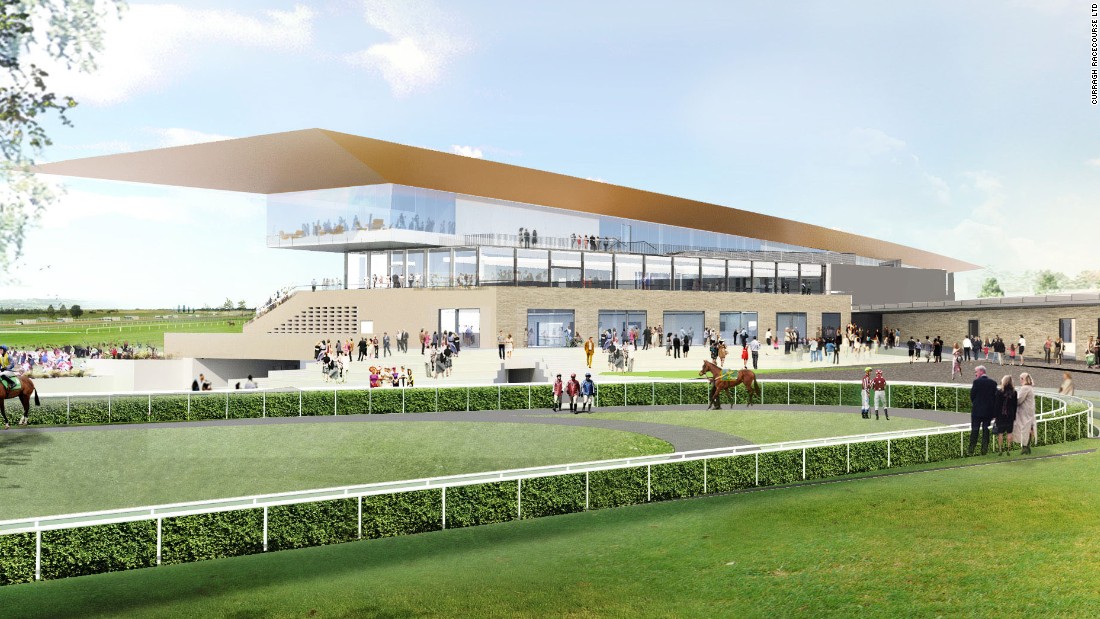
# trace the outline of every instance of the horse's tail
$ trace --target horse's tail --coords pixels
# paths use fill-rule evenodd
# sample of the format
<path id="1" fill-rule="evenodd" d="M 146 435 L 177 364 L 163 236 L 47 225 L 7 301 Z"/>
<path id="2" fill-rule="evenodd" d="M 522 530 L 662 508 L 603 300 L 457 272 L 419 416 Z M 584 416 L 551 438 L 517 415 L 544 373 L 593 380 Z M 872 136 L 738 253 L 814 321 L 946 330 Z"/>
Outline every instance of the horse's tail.
<path id="1" fill-rule="evenodd" d="M 33 392 L 35 404 L 36 406 L 40 406 L 40 402 L 36 387 Z"/>

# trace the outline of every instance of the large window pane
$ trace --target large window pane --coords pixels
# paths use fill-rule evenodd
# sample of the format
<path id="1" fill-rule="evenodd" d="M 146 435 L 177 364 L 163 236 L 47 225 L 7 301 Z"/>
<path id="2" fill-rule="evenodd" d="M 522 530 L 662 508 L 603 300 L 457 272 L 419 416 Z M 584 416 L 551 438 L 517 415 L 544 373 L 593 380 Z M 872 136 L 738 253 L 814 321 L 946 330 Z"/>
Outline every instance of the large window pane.
<path id="1" fill-rule="evenodd" d="M 667 311 L 663 315 L 663 327 L 667 345 L 667 339 L 678 335 L 682 338 L 689 338 L 692 346 L 701 345 L 704 326 L 704 312 L 689 312 Z M 700 355 L 705 357 L 707 353 Z"/>
<path id="2" fill-rule="evenodd" d="M 517 249 L 516 254 L 516 262 L 517 284 L 523 286 L 547 286 L 548 254 L 547 250 Z"/>
<path id="3" fill-rule="evenodd" d="M 424 287 L 425 283 L 425 251 L 413 251 L 411 250 L 407 252 L 406 261 L 406 267 L 407 271 L 406 278 L 409 287 L 417 288 Z"/>
<path id="4" fill-rule="evenodd" d="M 551 263 L 551 286 L 574 288 L 581 286 L 582 277 L 581 266 L 581 253 L 574 251 L 552 251 L 550 255 Z"/>
<path id="5" fill-rule="evenodd" d="M 644 288 L 652 290 L 670 290 L 672 285 L 671 261 L 671 257 L 651 256 L 645 256 L 645 273 Z"/>
<path id="6" fill-rule="evenodd" d="M 504 285 L 511 285 L 515 284 L 514 269 L 514 250 L 510 248 L 482 247 L 478 250 L 480 254 L 480 269 L 479 278 L 481 286 Z"/>
<path id="7" fill-rule="evenodd" d="M 432 250 L 428 252 L 428 264 L 427 287 L 448 287 L 452 285 L 451 278 L 451 252 L 448 248 L 443 250 Z"/>
<path id="8" fill-rule="evenodd" d="M 802 294 L 823 294 L 824 290 L 824 272 L 823 265 L 817 264 L 800 264 L 801 290 Z"/>
<path id="9" fill-rule="evenodd" d="M 405 276 L 405 251 L 391 251 L 390 254 L 390 286 L 394 288 L 405 287 L 406 283 Z"/>
<path id="10" fill-rule="evenodd" d="M 369 266 L 371 279 L 371 288 L 381 288 L 389 287 L 391 283 L 388 267 L 389 261 L 389 254 L 385 252 L 372 252 L 370 256 Z"/>
<path id="11" fill-rule="evenodd" d="M 739 334 L 743 328 L 747 333 L 746 343 L 751 342 L 754 337 L 758 337 L 758 316 L 756 312 L 720 312 L 720 334 L 728 346 L 739 346 L 743 344 Z"/>
<path id="12" fill-rule="evenodd" d="M 596 252 L 587 252 L 584 256 L 584 274 L 585 286 L 591 288 L 610 288 L 612 283 L 612 268 L 613 258 L 611 254 L 600 253 Z"/>
<path id="13" fill-rule="evenodd" d="M 472 287 L 477 285 L 477 257 L 476 250 L 472 249 L 454 249 L 454 277 L 455 285 L 461 287 Z"/>
<path id="14" fill-rule="evenodd" d="M 462 344 L 464 348 L 480 348 L 480 309 L 459 309 L 457 312 L 457 322 L 458 328 L 456 331 L 460 335 Z"/>
<path id="15" fill-rule="evenodd" d="M 607 343 L 614 337 L 619 342 L 629 341 L 632 331 L 638 347 L 642 347 L 641 338 L 646 325 L 646 312 L 642 310 L 599 310 L 598 319 L 599 337 L 597 341 L 601 347 L 607 348 Z"/>
<path id="16" fill-rule="evenodd" d="M 641 256 L 635 255 L 617 254 L 614 257 L 615 271 L 615 288 L 620 289 L 642 289 L 644 282 L 643 277 L 644 273 L 643 268 L 643 260 Z"/>
<path id="17" fill-rule="evenodd" d="M 752 292 L 751 266 L 751 262 L 746 260 L 729 260 L 727 263 L 729 274 L 728 272 L 729 290 L 736 292 Z"/>
<path id="18" fill-rule="evenodd" d="M 784 294 L 799 293 L 799 271 L 797 263 L 787 263 L 781 262 L 777 264 L 779 292 Z"/>
<path id="19" fill-rule="evenodd" d="M 702 259 L 701 264 L 701 277 L 702 289 L 709 291 L 722 291 L 726 290 L 726 264 L 724 260 L 718 259 Z"/>
<path id="20" fill-rule="evenodd" d="M 700 290 L 700 265 L 699 258 L 674 257 L 674 281 L 673 285 L 675 290 Z"/>
<path id="21" fill-rule="evenodd" d="M 768 293 L 772 293 L 776 291 L 775 282 L 775 262 L 765 262 L 755 261 L 752 263 L 753 273 L 753 289 L 755 292 Z"/>
<path id="22" fill-rule="evenodd" d="M 528 309 L 528 330 L 532 346 L 545 347 L 566 347 L 574 335 L 574 310 L 537 309 Z"/>

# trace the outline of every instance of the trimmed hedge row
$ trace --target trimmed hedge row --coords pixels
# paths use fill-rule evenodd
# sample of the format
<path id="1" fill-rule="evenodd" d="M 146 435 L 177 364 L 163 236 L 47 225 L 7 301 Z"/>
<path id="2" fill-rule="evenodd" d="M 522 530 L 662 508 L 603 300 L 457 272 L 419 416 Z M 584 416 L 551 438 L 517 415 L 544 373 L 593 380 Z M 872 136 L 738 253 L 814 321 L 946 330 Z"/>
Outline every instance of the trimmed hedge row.
<path id="1" fill-rule="evenodd" d="M 409 413 L 487 410 L 519 410 L 549 408 L 553 399 L 550 385 L 503 385 L 499 386 L 317 391 L 241 391 L 143 396 L 115 396 L 43 397 L 43 406 L 34 408 L 29 420 L 32 425 L 65 425 L 178 421 L 272 417 Z M 710 384 L 701 381 L 650 383 L 608 383 L 597 386 L 596 406 L 702 405 L 708 402 Z M 861 402 L 860 385 L 853 383 L 804 383 L 781 381 L 761 382 L 762 404 L 836 405 L 859 407 Z M 890 385 L 887 399 L 891 407 L 969 412 L 968 387 L 940 387 L 904 385 Z M 740 385 L 724 399 L 742 405 L 747 397 L 744 387 Z M 1047 412 L 1056 406 L 1050 398 L 1039 397 L 1038 412 Z"/>

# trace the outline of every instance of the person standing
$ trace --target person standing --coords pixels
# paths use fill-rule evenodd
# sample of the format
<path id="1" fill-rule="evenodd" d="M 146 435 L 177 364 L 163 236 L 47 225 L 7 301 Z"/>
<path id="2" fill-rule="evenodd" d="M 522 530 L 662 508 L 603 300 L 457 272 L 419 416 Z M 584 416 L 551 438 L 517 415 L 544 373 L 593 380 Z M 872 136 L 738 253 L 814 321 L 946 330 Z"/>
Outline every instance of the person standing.
<path id="1" fill-rule="evenodd" d="M 1063 338 L 1060 336 L 1055 340 L 1053 350 L 1056 364 L 1061 365 L 1063 360 L 1064 350 L 1064 343 Z"/>
<path id="2" fill-rule="evenodd" d="M 962 344 L 963 348 L 963 359 L 967 361 L 971 360 L 972 343 L 970 338 L 968 334 L 964 339 Z"/>
<path id="3" fill-rule="evenodd" d="M 1032 377 L 1025 372 L 1020 375 L 1021 386 L 1017 394 L 1017 408 L 1013 428 L 1016 440 L 1022 447 L 1021 455 L 1027 455 L 1031 453 L 1031 446 L 1034 442 L 1033 437 L 1037 438 L 1037 433 L 1035 415 L 1035 402 Z"/>
<path id="4" fill-rule="evenodd" d="M 907 343 L 908 347 L 908 353 L 910 365 L 914 362 L 917 348 L 918 345 L 915 339 L 911 335 Z"/>
<path id="5" fill-rule="evenodd" d="M 963 352 L 958 343 L 956 341 L 952 353 L 952 369 L 951 380 L 954 381 L 956 374 L 961 378 L 962 374 L 961 363 Z"/>
<path id="6" fill-rule="evenodd" d="M 382 343 L 383 343 L 383 357 L 392 356 L 391 345 L 391 339 L 387 332 L 384 332 Z"/>
<path id="7" fill-rule="evenodd" d="M 679 335 L 675 334 L 672 340 L 673 358 L 680 358 L 681 340 Z"/>
<path id="8" fill-rule="evenodd" d="M 499 330 L 497 339 L 498 347 L 498 355 L 500 360 L 505 360 L 505 336 L 503 330 Z"/>
<path id="9" fill-rule="evenodd" d="M 552 411 L 556 412 L 561 410 L 562 402 L 562 397 L 564 389 L 564 385 L 562 380 L 562 376 L 559 372 L 556 377 L 553 387 L 553 392 Z"/>
<path id="10" fill-rule="evenodd" d="M 873 380 L 871 376 L 872 368 L 866 366 L 864 375 L 861 382 L 861 401 L 862 405 L 861 410 L 861 415 L 863 419 L 869 419 L 870 403 L 870 394 Z"/>
<path id="11" fill-rule="evenodd" d="M 981 454 L 985 456 L 988 451 L 990 432 L 990 425 L 996 414 L 997 383 L 986 375 L 986 368 L 982 364 L 975 368 L 975 379 L 972 384 L 970 398 L 972 403 L 971 418 L 971 434 L 967 455 L 973 455 L 977 442 L 979 430 L 981 430 L 982 442 Z"/>
<path id="12" fill-rule="evenodd" d="M 743 362 L 743 368 L 748 370 L 748 366 L 749 352 L 748 347 L 742 347 L 741 357 Z M 724 353 L 723 356 L 724 358 Z"/>
<path id="13" fill-rule="evenodd" d="M 724 367 L 725 359 L 728 353 L 728 349 L 723 340 L 720 339 L 718 342 L 718 355 L 719 363 L 720 367 Z M 743 358 L 747 358 L 747 353 L 743 353 Z"/>
<path id="14" fill-rule="evenodd" d="M 586 363 L 588 368 L 592 368 L 592 362 L 595 349 L 595 344 L 593 339 L 590 335 L 584 345 L 584 350 L 586 357 Z"/>
<path id="15" fill-rule="evenodd" d="M 570 410 L 576 414 L 578 413 L 578 396 L 580 392 L 580 384 L 577 380 L 575 373 L 572 373 L 570 379 L 566 385 L 566 391 L 570 398 Z"/>
<path id="16" fill-rule="evenodd" d="M 1064 379 L 1059 389 L 1058 393 L 1063 395 L 1067 395 L 1074 396 L 1074 387 L 1071 375 L 1069 372 L 1064 372 L 1063 375 Z"/>
<path id="17" fill-rule="evenodd" d="M 1026 342 L 1023 334 L 1021 334 L 1017 344 L 1017 354 L 1021 367 L 1024 363 L 1024 353 Z"/>
<path id="18" fill-rule="evenodd" d="M 512 355 L 514 344 L 513 336 L 509 333 L 505 339 L 505 354 L 508 359 L 512 358 Z"/>
<path id="19" fill-rule="evenodd" d="M 761 344 L 755 335 L 749 345 L 749 348 L 751 355 L 753 367 L 754 370 L 758 369 L 758 365 L 759 353 L 761 346 Z"/>
<path id="20" fill-rule="evenodd" d="M 875 378 L 871 382 L 871 386 L 874 396 L 875 419 L 879 420 L 879 409 L 881 405 L 886 421 L 890 420 L 887 407 L 886 392 L 886 381 L 884 378 L 882 370 L 877 370 Z"/>
<path id="21" fill-rule="evenodd" d="M 1014 426 L 1018 405 L 1018 396 L 1013 386 L 1011 375 L 1006 375 L 1002 378 L 999 392 L 1001 404 L 996 411 L 996 419 L 995 423 L 996 435 L 995 447 L 998 453 L 1009 456 L 1011 452 Z"/>
<path id="22" fill-rule="evenodd" d="M 358 351 L 358 361 L 362 362 L 366 356 L 367 352 L 367 344 L 365 336 L 361 336 L 361 338 L 357 345 Z"/>
<path id="23" fill-rule="evenodd" d="M 1049 364 L 1051 361 L 1051 354 L 1053 346 L 1053 343 L 1050 337 L 1048 337 L 1045 342 L 1043 347 L 1044 353 L 1045 363 Z"/>
<path id="24" fill-rule="evenodd" d="M 595 393 L 595 387 L 594 382 L 591 377 L 591 373 L 586 373 L 585 378 L 580 387 L 582 399 L 582 409 L 586 412 L 591 412 L 592 405 Z"/>

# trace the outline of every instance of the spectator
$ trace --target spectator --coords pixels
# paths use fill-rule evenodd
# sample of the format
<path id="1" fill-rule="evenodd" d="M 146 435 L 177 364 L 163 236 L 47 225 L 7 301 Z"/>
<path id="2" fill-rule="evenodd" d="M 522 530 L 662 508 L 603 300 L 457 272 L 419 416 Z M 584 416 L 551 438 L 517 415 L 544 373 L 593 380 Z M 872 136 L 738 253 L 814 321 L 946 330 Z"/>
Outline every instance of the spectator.
<path id="1" fill-rule="evenodd" d="M 1059 389 L 1058 394 L 1074 396 L 1074 387 L 1070 372 L 1064 372 L 1063 376 L 1064 379 Z"/>
<path id="2" fill-rule="evenodd" d="M 1031 453 L 1031 446 L 1037 436 L 1035 414 L 1035 402 L 1032 377 L 1026 372 L 1020 375 L 1021 386 L 1017 394 L 1017 408 L 1013 428 L 1016 440 L 1022 447 L 1022 455 L 1027 455 Z"/>
<path id="3" fill-rule="evenodd" d="M 1010 455 L 1012 446 L 1012 436 L 1018 405 L 1018 397 L 1013 385 L 1011 375 L 1005 375 L 1001 381 L 998 397 L 1000 404 L 997 408 L 995 426 L 997 437 L 995 444 L 998 453 L 1004 455 Z"/>
<path id="4" fill-rule="evenodd" d="M 972 384 L 970 398 L 972 403 L 971 418 L 971 434 L 967 455 L 973 455 L 977 443 L 979 428 L 982 435 L 982 444 L 981 455 L 987 455 L 990 433 L 990 424 L 995 417 L 996 409 L 997 383 L 987 376 L 985 366 L 980 365 L 975 368 L 975 379 Z"/>

